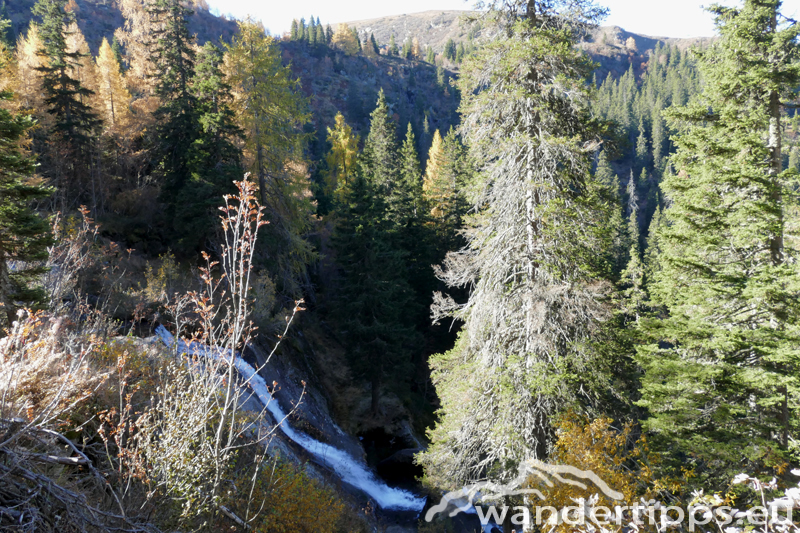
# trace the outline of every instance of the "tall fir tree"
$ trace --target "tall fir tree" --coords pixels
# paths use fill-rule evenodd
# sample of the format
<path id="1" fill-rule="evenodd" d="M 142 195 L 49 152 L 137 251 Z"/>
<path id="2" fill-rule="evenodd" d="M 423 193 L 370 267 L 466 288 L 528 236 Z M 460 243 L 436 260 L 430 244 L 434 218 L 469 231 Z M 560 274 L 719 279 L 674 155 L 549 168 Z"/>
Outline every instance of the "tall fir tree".
<path id="1" fill-rule="evenodd" d="M 471 287 L 468 301 L 462 304 L 442 295 L 436 296 L 432 314 L 438 321 L 448 316 L 465 321 L 454 350 L 431 359 L 434 381 L 441 404 L 438 423 L 429 434 L 431 446 L 419 457 L 429 482 L 441 487 L 457 487 L 481 479 L 507 480 L 516 476 L 519 463 L 532 457 L 543 458 L 550 442 L 553 417 L 586 399 L 585 392 L 607 388 L 611 361 L 599 356 L 588 342 L 608 315 L 602 299 L 608 285 L 603 280 L 605 264 L 599 264 L 608 244 L 608 206 L 591 174 L 591 154 L 586 149 L 597 137 L 588 111 L 590 62 L 574 47 L 582 29 L 600 14 L 590 2 L 497 1 L 488 3 L 498 22 L 505 25 L 495 39 L 465 61 L 460 79 L 464 135 L 482 175 L 471 200 L 476 214 L 469 222 L 466 248 L 449 254 L 438 274 L 450 287 Z"/>
<path id="2" fill-rule="evenodd" d="M 199 128 L 196 112 L 196 101 L 190 87 L 194 72 L 195 57 L 194 40 L 188 31 L 188 19 L 194 12 L 185 7 L 180 0 L 150 0 L 147 10 L 154 32 L 150 60 L 156 76 L 155 93 L 159 98 L 160 104 L 154 115 L 157 120 L 153 140 L 161 183 L 161 198 L 167 206 L 168 227 L 173 228 L 178 195 L 187 182 L 190 174 L 189 157 L 190 149 Z"/>
<path id="3" fill-rule="evenodd" d="M 69 49 L 67 40 L 69 36 L 68 29 L 74 22 L 74 14 L 66 9 L 66 0 L 38 0 L 32 11 L 42 19 L 39 31 L 42 47 L 36 53 L 44 60 L 34 69 L 41 73 L 41 80 L 47 112 L 53 117 L 53 139 L 41 145 L 38 150 L 43 154 L 48 176 L 58 188 L 63 207 L 77 199 L 86 203 L 89 189 L 87 176 L 93 177 L 91 146 L 101 122 L 87 101 L 94 94 L 74 77 L 74 72 L 86 57 L 78 51 Z"/>
<path id="4" fill-rule="evenodd" d="M 389 108 L 385 93 L 380 89 L 376 106 L 371 114 L 370 129 L 365 141 L 361 164 L 364 174 L 379 193 L 384 196 L 389 196 L 397 184 L 399 176 L 397 154 L 398 148 L 396 126 L 389 113 Z"/>
<path id="5" fill-rule="evenodd" d="M 640 405 L 650 412 L 645 427 L 657 437 L 650 442 L 658 443 L 684 466 L 693 467 L 700 482 L 710 477 L 724 484 L 735 471 L 760 469 L 793 451 L 800 427 L 800 388 L 796 379 L 800 366 L 800 275 L 796 261 L 797 251 L 785 246 L 787 228 L 784 216 L 789 200 L 785 193 L 792 180 L 782 169 L 781 121 L 784 102 L 795 99 L 800 75 L 797 39 L 800 27 L 796 22 L 782 23 L 778 0 L 745 0 L 741 8 L 711 6 L 720 38 L 699 56 L 700 67 L 705 83 L 703 93 L 684 107 L 670 109 L 667 120 L 679 133 L 673 139 L 678 151 L 671 159 L 676 172 L 666 177 L 662 188 L 669 203 L 656 232 L 660 253 L 650 289 L 654 302 L 666 315 L 643 323 L 650 343 L 639 348 L 639 361 L 645 371 Z"/>
<path id="6" fill-rule="evenodd" d="M 242 154 L 237 145 L 242 137 L 242 131 L 236 124 L 232 107 L 231 88 L 221 70 L 223 59 L 222 51 L 210 41 L 198 51 L 196 68 L 190 87 L 195 102 L 198 130 L 187 155 L 189 177 L 178 192 L 174 226 L 177 239 L 176 250 L 188 252 L 201 249 L 206 239 L 211 235 L 218 224 L 218 217 L 223 195 L 235 193 L 234 180 L 241 179 L 243 172 L 241 164 Z"/>
<path id="7" fill-rule="evenodd" d="M 348 349 L 349 364 L 357 377 L 370 383 L 372 414 L 380 414 L 381 389 L 386 386 L 398 391 L 408 383 L 412 370 L 411 353 L 419 347 L 419 338 L 409 321 L 407 309 L 413 303 L 413 292 L 404 275 L 404 254 L 393 247 L 383 214 L 382 197 L 369 181 L 359 174 L 350 183 L 339 198 L 332 242 L 341 277 L 336 299 L 336 314 L 340 337 Z"/>
<path id="8" fill-rule="evenodd" d="M 28 115 L 12 114 L 0 105 L 0 337 L 16 318 L 17 309 L 22 306 L 36 308 L 46 305 L 46 297 L 38 277 L 45 271 L 42 264 L 48 257 L 47 247 L 52 244 L 49 224 L 31 208 L 31 203 L 43 199 L 52 194 L 53 190 L 26 183 L 35 168 L 34 159 L 21 151 L 20 142 L 35 123 Z M 0 92 L 0 103 L 8 102 L 13 96 L 8 92 Z"/>

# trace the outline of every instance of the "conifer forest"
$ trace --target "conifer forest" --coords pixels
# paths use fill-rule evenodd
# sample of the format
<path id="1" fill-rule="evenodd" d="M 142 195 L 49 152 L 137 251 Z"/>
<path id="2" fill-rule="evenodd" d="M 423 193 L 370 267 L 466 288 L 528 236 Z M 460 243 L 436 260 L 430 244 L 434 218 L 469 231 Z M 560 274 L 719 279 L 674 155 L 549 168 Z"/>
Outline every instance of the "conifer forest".
<path id="1" fill-rule="evenodd" d="M 0 532 L 521 533 L 800 533 L 800 60 L 800 23 L 784 13 L 781 0 L 744 0 L 710 5 L 716 35 L 692 40 L 649 37 L 602 24 L 609 11 L 598 0 L 481 0 L 470 12 L 432 12 L 338 24 L 299 14 L 284 35 L 271 34 L 258 19 L 220 16 L 203 0 L 0 0 Z M 651 502 L 661 519 L 647 521 L 635 508 Z"/>

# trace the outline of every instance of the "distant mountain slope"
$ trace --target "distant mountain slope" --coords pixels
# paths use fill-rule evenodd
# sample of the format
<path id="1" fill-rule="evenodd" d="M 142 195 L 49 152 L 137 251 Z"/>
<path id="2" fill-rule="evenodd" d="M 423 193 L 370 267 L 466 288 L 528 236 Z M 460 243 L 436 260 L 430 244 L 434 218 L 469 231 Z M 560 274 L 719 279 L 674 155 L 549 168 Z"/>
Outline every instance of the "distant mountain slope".
<path id="1" fill-rule="evenodd" d="M 116 0 L 74 0 L 77 6 L 76 13 L 76 19 L 94 55 L 98 52 L 103 36 L 111 40 L 115 29 L 120 27 L 125 23 Z M 198 40 L 201 44 L 209 40 L 217 42 L 222 38 L 228 41 L 237 29 L 237 22 L 213 15 L 203 7 L 206 3 L 201 0 L 193 0 L 195 13 L 190 22 L 190 32 L 197 35 Z M 14 0 L 5 2 L 12 22 L 12 28 L 16 35 L 24 34 L 27 30 L 29 23 L 32 18 L 31 9 L 35 4 L 37 0 Z"/>
<path id="2" fill-rule="evenodd" d="M 395 15 L 385 17 L 347 22 L 348 25 L 356 28 L 362 36 L 374 35 L 379 45 L 387 45 L 393 33 L 399 47 L 404 41 L 416 37 L 422 46 L 432 46 L 437 53 L 441 53 L 448 38 L 456 42 L 479 41 L 486 33 L 477 11 L 437 11 L 433 10 L 418 13 Z M 614 77 L 623 74 L 632 64 L 638 74 L 648 59 L 648 52 L 655 48 L 657 44 L 675 46 L 684 50 L 691 46 L 707 46 L 714 38 L 703 37 L 687 39 L 649 36 L 628 31 L 616 26 L 603 26 L 592 31 L 580 46 L 599 64 L 597 76 L 600 81 L 610 72 Z"/>
<path id="3" fill-rule="evenodd" d="M 636 74 L 640 75 L 649 60 L 649 52 L 658 45 L 665 46 L 675 46 L 684 51 L 692 46 L 707 47 L 715 39 L 710 37 L 684 38 L 657 37 L 629 32 L 617 26 L 602 26 L 592 31 L 580 45 L 592 58 L 599 65 L 596 74 L 598 81 L 602 81 L 609 73 L 614 77 L 624 74 L 632 64 Z"/>
<path id="4" fill-rule="evenodd" d="M 349 26 L 356 28 L 361 36 L 373 33 L 379 45 L 387 45 L 393 33 L 397 44 L 400 47 L 405 40 L 417 37 L 422 46 L 432 46 L 437 53 L 441 53 L 448 39 L 452 39 L 456 42 L 468 40 L 480 36 L 481 25 L 479 21 L 471 23 L 466 20 L 468 16 L 477 13 L 472 11 L 444 11 L 432 10 L 423 12 L 410 14 L 403 14 L 371 19 L 346 22 Z"/>

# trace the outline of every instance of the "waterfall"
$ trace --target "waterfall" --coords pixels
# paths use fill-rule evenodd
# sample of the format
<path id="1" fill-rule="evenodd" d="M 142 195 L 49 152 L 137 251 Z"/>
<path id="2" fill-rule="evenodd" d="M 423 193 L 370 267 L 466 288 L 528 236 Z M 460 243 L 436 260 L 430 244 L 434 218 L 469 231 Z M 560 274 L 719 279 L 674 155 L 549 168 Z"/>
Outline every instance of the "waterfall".
<path id="1" fill-rule="evenodd" d="M 272 398 L 262 377 L 245 361 L 236 353 L 234 359 L 234 366 L 253 391 L 260 401 L 272 415 L 276 423 L 283 421 L 278 427 L 286 436 L 313 456 L 321 463 L 331 468 L 342 481 L 360 490 L 370 496 L 382 509 L 421 511 L 425 500 L 408 491 L 390 487 L 379 479 L 368 468 L 346 452 L 335 447 L 318 441 L 295 429 L 285 420 L 286 416 L 278 402 Z M 177 348 L 180 353 L 194 354 L 219 358 L 224 350 L 220 348 L 213 348 L 195 343 L 188 345 L 179 339 Z M 175 338 L 160 324 L 154 332 L 168 347 L 175 347 Z"/>

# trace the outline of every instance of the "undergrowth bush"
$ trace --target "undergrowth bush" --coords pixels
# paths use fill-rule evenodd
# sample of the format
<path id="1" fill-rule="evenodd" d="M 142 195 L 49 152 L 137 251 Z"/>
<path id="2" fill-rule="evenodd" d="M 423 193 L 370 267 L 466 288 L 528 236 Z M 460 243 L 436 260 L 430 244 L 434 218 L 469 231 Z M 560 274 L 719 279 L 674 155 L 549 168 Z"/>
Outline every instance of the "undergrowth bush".
<path id="1" fill-rule="evenodd" d="M 189 333 L 185 350 L 165 346 L 159 341 L 119 336 L 119 326 L 108 314 L 113 289 L 93 298 L 98 305 L 89 306 L 83 292 L 87 279 L 102 273 L 99 285 L 103 290 L 117 288 L 123 272 L 118 260 L 125 256 L 112 244 L 102 243 L 88 213 L 59 223 L 59 243 L 53 248 L 46 286 L 52 298 L 50 312 L 22 313 L 0 345 L 0 529 L 4 531 L 45 532 L 124 531 L 141 532 L 249 529 L 259 531 L 359 531 L 363 525 L 331 489 L 288 463 L 265 457 L 266 445 L 277 427 L 261 412 L 243 412 L 245 383 L 234 367 L 231 356 L 252 340 L 251 297 L 255 293 L 267 298 L 259 312 L 263 320 L 272 321 L 274 288 L 268 279 L 250 279 L 255 237 L 262 222 L 250 182 L 239 182 L 239 196 L 225 198 L 221 268 L 207 255 L 207 266 L 200 270 L 199 290 L 170 301 L 178 332 Z M 163 304 L 183 282 L 175 260 L 167 254 L 158 269 L 147 269 L 142 301 Z M 297 302 L 280 338 L 284 336 L 302 302 Z"/>

